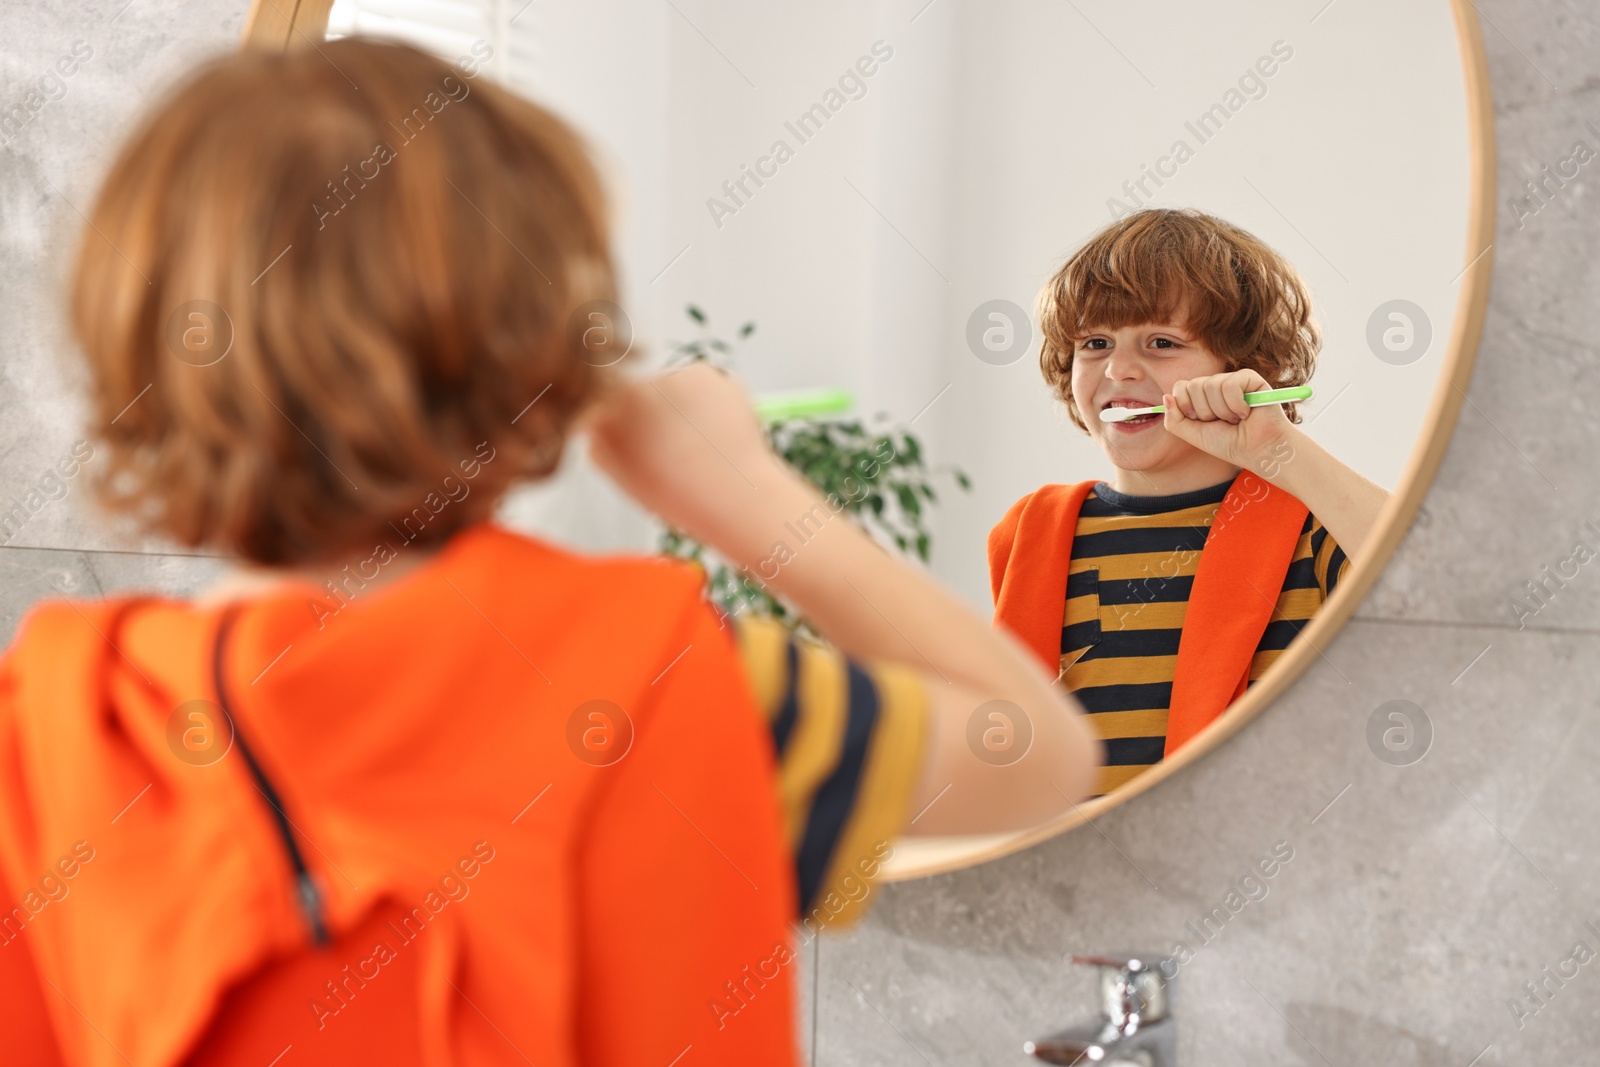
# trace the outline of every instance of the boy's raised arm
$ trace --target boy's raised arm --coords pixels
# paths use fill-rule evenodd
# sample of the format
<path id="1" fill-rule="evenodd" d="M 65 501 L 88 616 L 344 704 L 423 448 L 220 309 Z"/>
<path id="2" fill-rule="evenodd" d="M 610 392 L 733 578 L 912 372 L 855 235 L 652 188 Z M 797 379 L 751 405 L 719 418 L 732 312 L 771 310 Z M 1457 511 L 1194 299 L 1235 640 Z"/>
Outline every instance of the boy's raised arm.
<path id="1" fill-rule="evenodd" d="M 1266 458 L 1255 468 L 1270 483 L 1300 500 L 1323 523 L 1330 535 L 1352 561 L 1359 557 L 1389 499 L 1389 493 L 1343 463 L 1297 426 L 1290 424 L 1277 459 Z"/>
<path id="2" fill-rule="evenodd" d="M 1249 407 L 1243 393 L 1273 388 L 1258 372 L 1243 369 L 1174 383 L 1173 393 L 1164 395 L 1166 429 L 1199 448 L 1264 477 L 1271 484 L 1297 498 L 1319 519 L 1348 558 L 1358 558 L 1389 498 L 1388 492 L 1343 463 L 1288 419 L 1280 405 Z"/>
<path id="3" fill-rule="evenodd" d="M 620 385 L 601 407 L 586 414 L 591 456 L 625 492 L 665 520 L 711 546 L 735 564 L 756 571 L 773 591 L 794 603 L 840 651 L 857 660 L 904 665 L 923 677 L 929 694 L 928 744 L 911 807 L 920 813 L 909 833 L 991 833 L 1026 828 L 1059 814 L 1089 793 L 1100 747 L 1074 701 L 1011 633 L 993 627 L 943 586 L 879 546 L 849 518 L 835 518 L 821 494 L 770 449 L 747 397 L 732 379 L 707 365 L 694 365 L 650 380 Z M 980 757 L 968 740 L 974 714 L 1000 700 L 1030 723 L 1031 741 L 1016 762 L 996 766 Z M 803 545 L 772 567 L 774 545 L 792 527 L 809 523 L 813 531 Z"/>

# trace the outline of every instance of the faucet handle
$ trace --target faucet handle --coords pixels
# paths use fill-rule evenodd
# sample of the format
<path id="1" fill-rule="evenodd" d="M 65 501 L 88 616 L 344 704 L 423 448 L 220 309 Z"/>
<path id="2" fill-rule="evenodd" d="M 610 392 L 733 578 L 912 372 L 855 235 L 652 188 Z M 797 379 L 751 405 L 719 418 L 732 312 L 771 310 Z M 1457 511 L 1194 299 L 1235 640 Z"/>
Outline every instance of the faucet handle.
<path id="1" fill-rule="evenodd" d="M 1100 955 L 1072 955 L 1069 960 L 1074 964 L 1094 966 L 1100 969 L 1099 980 L 1103 1015 L 1119 1028 L 1132 1021 L 1147 1025 L 1168 1018 L 1171 1008 L 1172 985 L 1177 973 L 1172 958 L 1163 954 L 1124 953 Z"/>

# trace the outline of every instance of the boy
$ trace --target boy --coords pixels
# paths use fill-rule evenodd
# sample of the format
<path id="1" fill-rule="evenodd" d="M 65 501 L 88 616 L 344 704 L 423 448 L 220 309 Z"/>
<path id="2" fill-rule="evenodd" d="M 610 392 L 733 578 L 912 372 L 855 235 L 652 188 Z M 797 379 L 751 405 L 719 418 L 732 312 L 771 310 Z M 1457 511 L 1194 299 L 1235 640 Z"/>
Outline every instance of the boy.
<path id="1" fill-rule="evenodd" d="M 1110 480 L 1046 486 L 1018 500 L 988 535 L 988 553 L 997 622 L 1016 632 L 1084 705 L 1106 750 L 1096 793 L 1108 793 L 1178 749 L 1261 677 L 1330 594 L 1369 536 L 1388 495 L 1300 432 L 1295 404 L 1248 407 L 1242 394 L 1308 382 L 1320 342 L 1304 284 L 1285 260 L 1247 232 L 1198 211 L 1145 210 L 1105 228 L 1069 259 L 1041 291 L 1041 371 L 1076 425 L 1101 445 L 1116 471 Z M 1101 422 L 1102 408 L 1166 405 L 1166 412 L 1120 423 Z"/>
<path id="2" fill-rule="evenodd" d="M 1090 784 L 1094 743 L 1071 701 L 1017 644 L 848 522 L 829 523 L 771 580 L 834 644 L 796 643 L 772 620 L 721 620 L 689 564 L 622 555 L 589 557 L 488 521 L 508 485 L 549 475 L 579 427 L 601 467 L 643 505 L 746 568 L 767 556 L 787 521 L 828 505 L 772 452 L 746 395 L 704 364 L 635 384 L 583 347 L 589 310 L 616 297 L 603 190 L 581 139 L 547 111 L 409 47 L 349 38 L 282 54 L 247 52 L 211 61 L 170 94 L 122 148 L 90 213 L 74 277 L 73 321 L 89 364 L 98 493 L 155 534 L 238 558 L 251 569 L 195 601 L 140 595 L 35 605 L 0 664 L 0 907 L 0 984 L 8 1064 L 538 1064 L 542 1067 L 796 1063 L 794 932 L 850 922 L 898 834 L 1015 830 L 1057 815 Z M 983 762 L 964 741 L 968 717 L 998 699 L 1032 720 L 1032 748 L 1003 767 Z"/>

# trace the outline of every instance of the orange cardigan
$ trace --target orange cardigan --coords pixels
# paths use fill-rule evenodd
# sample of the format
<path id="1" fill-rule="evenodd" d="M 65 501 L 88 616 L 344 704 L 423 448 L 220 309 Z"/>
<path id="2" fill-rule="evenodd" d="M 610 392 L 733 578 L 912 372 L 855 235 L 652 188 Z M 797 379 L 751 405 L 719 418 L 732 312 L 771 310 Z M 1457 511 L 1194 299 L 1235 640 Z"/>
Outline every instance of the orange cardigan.
<path id="1" fill-rule="evenodd" d="M 446 1065 L 539 1063 L 540 1067 L 795 1064 L 792 858 L 786 849 L 770 739 L 734 646 L 689 566 L 630 557 L 583 557 L 487 524 L 467 530 L 407 577 L 339 601 L 305 583 L 246 602 L 231 630 L 220 669 L 239 729 L 277 795 L 321 899 L 330 943 L 314 948 L 283 837 L 238 745 L 208 766 L 180 759 L 189 701 L 217 701 L 211 657 L 220 612 L 155 598 L 43 604 L 31 610 L 0 666 L 0 894 L 0 995 L 10 1005 L 2 1059 L 99 1067 L 282 1063 L 280 1067 L 357 1062 Z M 593 700 L 621 706 L 633 725 L 627 752 L 607 766 L 577 756 Z"/>
<path id="2" fill-rule="evenodd" d="M 1242 469 L 1226 494 L 1200 554 L 1177 655 L 1164 754 L 1169 756 L 1219 715 L 1247 687 L 1251 660 L 1273 613 L 1309 511 L 1303 503 Z M 1081 504 L 1096 483 L 1092 480 L 1071 485 L 1049 484 L 1017 501 L 990 531 L 987 548 L 996 625 L 1003 625 L 1017 635 L 1051 673 L 1058 673 L 1071 547 Z"/>

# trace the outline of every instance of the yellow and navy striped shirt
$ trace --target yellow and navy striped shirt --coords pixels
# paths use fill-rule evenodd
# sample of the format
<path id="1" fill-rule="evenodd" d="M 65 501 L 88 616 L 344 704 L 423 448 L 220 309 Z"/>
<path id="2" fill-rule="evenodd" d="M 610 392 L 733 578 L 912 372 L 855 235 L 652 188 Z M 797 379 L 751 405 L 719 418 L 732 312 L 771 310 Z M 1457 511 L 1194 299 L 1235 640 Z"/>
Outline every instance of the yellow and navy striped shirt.
<path id="1" fill-rule="evenodd" d="M 888 662 L 865 662 L 847 658 L 834 647 L 794 636 L 773 618 L 746 614 L 729 617 L 752 690 L 771 730 L 788 842 L 795 858 L 801 922 L 809 929 L 846 926 L 861 916 L 871 881 L 913 813 L 908 811 L 928 735 L 929 694 L 922 676 L 912 668 Z"/>
<path id="2" fill-rule="evenodd" d="M 1112 791 L 1162 759 L 1176 658 L 1188 601 L 1201 550 L 1233 479 L 1209 488 L 1167 496 L 1132 496 L 1098 482 L 1082 504 L 1073 537 L 1061 643 L 1061 681 L 1082 703 L 1106 751 L 1095 795 Z M 1247 685 L 1255 684 L 1334 590 L 1350 563 L 1319 520 L 1309 513 L 1272 615 L 1252 660 Z"/>

